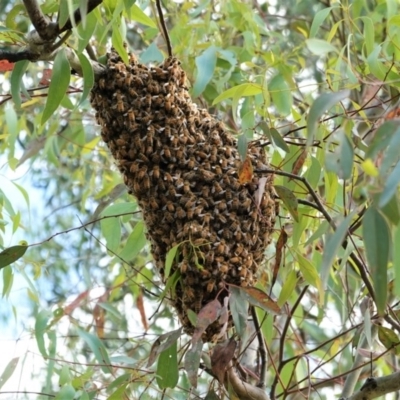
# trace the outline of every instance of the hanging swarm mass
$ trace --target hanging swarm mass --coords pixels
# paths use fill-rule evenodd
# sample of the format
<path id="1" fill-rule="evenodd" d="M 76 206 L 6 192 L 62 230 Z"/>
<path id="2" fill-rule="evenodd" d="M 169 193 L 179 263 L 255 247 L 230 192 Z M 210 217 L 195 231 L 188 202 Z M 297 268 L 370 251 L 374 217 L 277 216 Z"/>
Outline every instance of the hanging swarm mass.
<path id="1" fill-rule="evenodd" d="M 258 178 L 245 185 L 239 184 L 238 173 L 240 159 L 236 143 L 221 122 L 193 103 L 185 85 L 186 76 L 177 59 L 170 57 L 157 67 L 148 67 L 140 64 L 132 54 L 129 65 L 124 64 L 118 55 L 113 52 L 108 55 L 107 71 L 98 81 L 92 91 L 91 103 L 96 110 L 96 118 L 102 129 L 102 136 L 112 153 L 123 176 L 128 189 L 137 199 L 142 211 L 156 266 L 163 277 L 167 252 L 174 246 L 180 244 L 178 254 L 171 269 L 170 276 L 179 268 L 181 276 L 175 288 L 172 302 L 187 333 L 192 334 L 194 329 L 187 316 L 188 309 L 198 312 L 203 306 L 218 297 L 221 302 L 227 294 L 225 282 L 245 286 L 254 285 L 258 267 L 263 259 L 265 249 L 269 242 L 275 219 L 275 204 L 273 198 L 272 175 L 269 175 L 260 204 L 255 203 Z M 264 149 L 250 145 L 248 152 L 254 168 L 265 168 L 266 164 Z M 207 330 L 202 339 L 209 341 L 222 329 L 217 320 Z"/>

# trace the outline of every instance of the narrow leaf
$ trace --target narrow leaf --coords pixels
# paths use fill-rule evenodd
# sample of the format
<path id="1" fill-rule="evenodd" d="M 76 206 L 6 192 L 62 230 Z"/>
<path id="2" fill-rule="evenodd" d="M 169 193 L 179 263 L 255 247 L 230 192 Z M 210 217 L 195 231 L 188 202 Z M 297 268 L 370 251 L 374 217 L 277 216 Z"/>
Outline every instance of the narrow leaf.
<path id="1" fill-rule="evenodd" d="M 70 66 L 64 50 L 60 50 L 55 57 L 51 82 L 49 87 L 47 101 L 42 115 L 41 124 L 43 125 L 54 113 L 60 104 L 68 88 L 70 80 Z"/>
<path id="2" fill-rule="evenodd" d="M 309 112 L 307 124 L 307 146 L 311 145 L 314 139 L 320 119 L 324 113 L 339 102 L 345 99 L 349 96 L 350 92 L 348 89 L 343 91 L 330 93 L 324 93 L 317 98 L 312 105 Z"/>
<path id="3" fill-rule="evenodd" d="M 18 364 L 19 358 L 20 357 L 16 357 L 12 359 L 11 359 L 4 370 L 0 377 L 0 390 L 3 386 L 13 374 Z"/>
<path id="4" fill-rule="evenodd" d="M 290 213 L 296 222 L 299 222 L 298 207 L 298 202 L 296 197 L 291 190 L 283 186 L 278 185 L 274 185 L 274 187 L 279 197 L 283 202 Z"/>
<path id="5" fill-rule="evenodd" d="M 0 253 L 0 269 L 5 267 L 11 264 L 16 261 L 23 256 L 28 248 L 26 245 L 16 245 L 18 246 L 13 246 L 8 248 L 4 250 Z"/>
<path id="6" fill-rule="evenodd" d="M 197 343 L 192 343 L 190 350 L 186 353 L 184 361 L 184 367 L 187 373 L 190 382 L 193 387 L 197 387 L 197 381 L 198 369 L 200 365 L 201 354 L 202 354 L 203 343 L 200 339 Z"/>
<path id="7" fill-rule="evenodd" d="M 170 388 L 174 388 L 178 382 L 179 375 L 178 372 L 177 349 L 177 345 L 176 340 L 173 344 L 161 353 L 158 362 L 157 366 L 156 377 L 157 383 L 160 389 Z"/>
<path id="8" fill-rule="evenodd" d="M 164 279 L 167 279 L 169 276 L 173 262 L 177 253 L 180 244 L 178 244 L 171 248 L 168 252 L 166 258 L 164 273 Z"/>
<path id="9" fill-rule="evenodd" d="M 196 57 L 196 64 L 197 70 L 196 77 L 193 89 L 193 96 L 197 97 L 203 92 L 213 76 L 217 60 L 216 51 L 216 46 L 212 45 L 206 49 L 200 56 Z"/>
<path id="10" fill-rule="evenodd" d="M 87 332 L 80 328 L 77 328 L 78 335 L 83 339 L 92 351 L 95 357 L 101 366 L 102 371 L 105 373 L 111 373 L 112 369 L 110 365 L 111 363 L 108 354 L 107 350 L 104 345 L 99 338 L 92 334 Z"/>
<path id="11" fill-rule="evenodd" d="M 377 309 L 380 316 L 384 316 L 385 312 L 387 295 L 387 269 L 389 260 L 390 246 L 391 240 L 389 228 L 384 218 L 376 208 L 371 206 L 364 215 L 362 226 L 363 230 L 363 237 L 365 245 L 366 256 L 371 272 L 375 293 Z"/>

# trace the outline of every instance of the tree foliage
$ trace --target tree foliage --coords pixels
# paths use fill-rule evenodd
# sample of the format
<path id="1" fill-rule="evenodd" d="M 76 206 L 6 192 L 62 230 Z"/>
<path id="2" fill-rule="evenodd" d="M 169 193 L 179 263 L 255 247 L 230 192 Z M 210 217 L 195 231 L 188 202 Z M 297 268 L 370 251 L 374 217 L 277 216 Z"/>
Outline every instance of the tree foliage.
<path id="1" fill-rule="evenodd" d="M 168 31 L 163 30 L 157 2 L 113 1 L 46 1 L 39 5 L 45 18 L 34 20 L 36 1 L 1 2 L 0 47 L 0 127 L 1 174 L 0 195 L 0 264 L 3 322 L 34 338 L 36 357 L 10 358 L 0 378 L 0 392 L 11 380 L 17 364 L 39 382 L 40 398 L 78 399 L 225 398 L 265 398 L 327 398 L 370 399 L 400 390 L 398 370 L 400 347 L 400 212 L 399 207 L 400 157 L 399 89 L 400 30 L 399 5 L 394 1 L 319 2 L 314 0 L 290 1 L 199 1 L 163 2 L 162 11 Z M 146 64 L 157 65 L 168 55 L 168 43 L 189 77 L 192 99 L 222 120 L 237 139 L 240 155 L 245 155 L 249 141 L 264 147 L 275 176 L 274 186 L 281 207 L 256 287 L 245 290 L 233 289 L 229 305 L 235 323 L 226 342 L 199 347 L 199 341 L 183 335 L 173 309 L 167 304 L 168 289 L 154 268 L 139 207 L 133 197 L 128 194 L 106 146 L 102 141 L 88 95 L 103 67 L 106 52 L 113 46 L 123 59 L 128 57 L 123 43 Z M 39 44 L 37 32 L 50 35 L 54 40 Z M 253 304 L 253 324 L 248 321 L 248 304 Z M 29 399 L 29 383 L 21 388 Z M 166 261 L 173 263 L 176 247 Z M 33 362 L 41 366 L 32 371 L 28 365 Z M 203 318 L 193 313 L 190 321 Z"/>

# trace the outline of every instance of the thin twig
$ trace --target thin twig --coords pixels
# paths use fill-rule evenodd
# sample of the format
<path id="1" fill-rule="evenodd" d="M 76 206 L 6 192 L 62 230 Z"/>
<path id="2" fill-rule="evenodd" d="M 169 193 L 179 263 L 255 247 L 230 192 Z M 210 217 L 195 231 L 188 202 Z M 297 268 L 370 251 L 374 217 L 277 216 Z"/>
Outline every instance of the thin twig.
<path id="1" fill-rule="evenodd" d="M 172 48 L 168 32 L 164 18 L 161 5 L 161 0 L 156 0 L 156 5 L 160 23 L 161 25 L 163 35 L 167 46 L 168 56 L 172 58 Z"/>
<path id="2" fill-rule="evenodd" d="M 258 343 L 258 349 L 261 362 L 260 377 L 259 382 L 257 386 L 260 388 L 265 388 L 267 367 L 267 353 L 263 336 L 257 314 L 254 306 L 251 306 L 251 313 L 257 337 Z"/>

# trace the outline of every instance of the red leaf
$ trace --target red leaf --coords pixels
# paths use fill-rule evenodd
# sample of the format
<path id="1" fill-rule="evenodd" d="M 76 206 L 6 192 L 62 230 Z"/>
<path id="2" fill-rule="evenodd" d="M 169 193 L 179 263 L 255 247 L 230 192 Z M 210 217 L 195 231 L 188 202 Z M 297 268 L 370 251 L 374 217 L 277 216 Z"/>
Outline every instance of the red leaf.
<path id="1" fill-rule="evenodd" d="M 239 183 L 241 184 L 245 184 L 251 182 L 253 178 L 253 167 L 251 161 L 249 157 L 247 157 L 241 164 L 239 168 L 238 174 L 239 176 Z"/>
<path id="2" fill-rule="evenodd" d="M 86 290 L 77 296 L 77 298 L 70 304 L 64 308 L 64 314 L 68 315 L 71 314 L 74 309 L 78 307 L 83 300 L 88 296 L 89 292 L 89 290 Z"/>
<path id="3" fill-rule="evenodd" d="M 42 73 L 42 77 L 39 83 L 40 85 L 47 86 L 51 83 L 50 82 L 52 74 L 52 69 L 44 69 Z"/>
<path id="4" fill-rule="evenodd" d="M 297 176 L 302 167 L 303 166 L 308 154 L 307 150 L 303 150 L 297 158 L 295 162 L 293 164 L 291 173 Z"/>
<path id="5" fill-rule="evenodd" d="M 230 341 L 222 345 L 218 345 L 215 347 L 211 356 L 211 367 L 213 372 L 216 376 L 219 382 L 223 385 L 225 373 L 234 355 L 237 345 L 236 341 L 231 338 Z"/>
<path id="6" fill-rule="evenodd" d="M 12 63 L 7 60 L 0 60 L 0 72 L 3 72 L 12 71 L 14 67 L 15 63 Z"/>
<path id="7" fill-rule="evenodd" d="M 217 320 L 221 313 L 222 306 L 220 302 L 216 299 L 207 304 L 202 308 L 198 314 L 197 319 L 197 323 L 192 338 L 192 344 L 198 342 L 202 335 L 210 324 Z"/>
<path id="8" fill-rule="evenodd" d="M 283 249 L 287 241 L 288 236 L 284 228 L 282 228 L 280 234 L 280 235 L 276 244 L 275 263 L 274 265 L 272 279 L 271 287 L 273 287 L 274 283 L 276 282 L 277 276 L 281 262 Z"/>
<path id="9" fill-rule="evenodd" d="M 142 323 L 145 330 L 146 332 L 149 328 L 144 307 L 142 290 L 140 291 L 136 301 L 136 305 L 139 311 L 141 318 Z"/>

